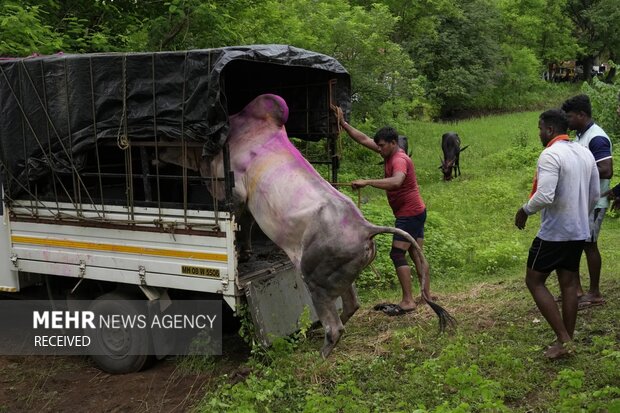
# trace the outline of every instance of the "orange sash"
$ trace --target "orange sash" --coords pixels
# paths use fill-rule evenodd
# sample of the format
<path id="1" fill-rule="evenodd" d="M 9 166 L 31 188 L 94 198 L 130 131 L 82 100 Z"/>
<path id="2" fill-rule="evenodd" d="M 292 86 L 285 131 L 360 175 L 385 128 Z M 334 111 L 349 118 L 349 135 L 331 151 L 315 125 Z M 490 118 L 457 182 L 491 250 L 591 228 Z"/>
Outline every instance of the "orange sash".
<path id="1" fill-rule="evenodd" d="M 546 149 L 550 147 L 554 144 L 559 141 L 569 141 L 569 136 L 567 135 L 558 135 L 549 142 L 546 146 Z M 532 187 L 529 197 L 531 199 L 534 195 L 537 190 L 537 169 L 536 172 L 534 176 Z"/>

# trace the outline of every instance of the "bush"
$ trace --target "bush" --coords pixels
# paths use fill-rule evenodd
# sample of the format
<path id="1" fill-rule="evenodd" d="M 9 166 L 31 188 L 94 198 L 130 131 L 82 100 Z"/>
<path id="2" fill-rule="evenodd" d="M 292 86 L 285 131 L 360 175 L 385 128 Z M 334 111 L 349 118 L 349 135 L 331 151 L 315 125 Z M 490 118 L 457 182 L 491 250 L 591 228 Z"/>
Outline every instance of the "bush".
<path id="1" fill-rule="evenodd" d="M 469 252 L 462 240 L 457 234 L 458 228 L 462 226 L 457 219 L 448 220 L 438 212 L 432 211 L 428 211 L 427 220 L 425 227 L 425 241 L 424 248 L 425 254 L 430 265 L 431 273 L 432 277 L 462 277 L 462 267 L 465 265 Z"/>
<path id="2" fill-rule="evenodd" d="M 528 48 L 520 48 L 508 45 L 502 45 L 503 64 L 499 67 L 495 86 L 485 89 L 473 104 L 483 109 L 522 110 L 532 107 L 542 100 L 547 86 L 539 74 L 541 65 L 534 53 Z"/>
<path id="3" fill-rule="evenodd" d="M 528 146 L 517 144 L 508 148 L 489 155 L 488 160 L 488 165 L 493 165 L 496 169 L 505 170 L 510 170 L 526 168 L 534 170 L 537 160 L 542 148 L 538 148 L 532 145 Z"/>
<path id="4" fill-rule="evenodd" d="M 585 83 L 582 86 L 582 92 L 589 96 L 592 104 L 593 117 L 597 122 L 616 143 L 620 143 L 620 118 L 616 113 L 619 102 L 618 98 L 620 91 L 620 83 L 615 83 L 611 84 L 603 82 L 594 77 L 591 84 Z"/>

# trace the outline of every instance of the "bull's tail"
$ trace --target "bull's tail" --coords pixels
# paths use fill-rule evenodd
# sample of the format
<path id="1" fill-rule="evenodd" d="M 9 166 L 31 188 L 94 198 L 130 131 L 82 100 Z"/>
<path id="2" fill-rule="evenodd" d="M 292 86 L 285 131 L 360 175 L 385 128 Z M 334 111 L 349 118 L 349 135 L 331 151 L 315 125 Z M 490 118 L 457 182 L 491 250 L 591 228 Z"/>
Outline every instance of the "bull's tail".
<path id="1" fill-rule="evenodd" d="M 412 236 L 406 232 L 398 228 L 382 226 L 377 226 L 371 225 L 369 229 L 371 238 L 378 234 L 385 233 L 397 234 L 403 237 L 414 246 L 415 251 L 421 263 L 422 268 L 418 269 L 422 276 L 419 277 L 421 294 L 426 303 L 432 308 L 439 318 L 439 327 L 441 332 L 445 331 L 447 327 L 453 327 L 456 325 L 456 321 L 444 308 L 432 301 L 431 297 L 427 293 L 427 288 L 430 284 L 429 267 L 428 263 L 420 247 Z"/>
<path id="2" fill-rule="evenodd" d="M 470 146 L 468 145 L 467 145 L 462 148 L 460 148 L 459 153 L 462 152 Z"/>

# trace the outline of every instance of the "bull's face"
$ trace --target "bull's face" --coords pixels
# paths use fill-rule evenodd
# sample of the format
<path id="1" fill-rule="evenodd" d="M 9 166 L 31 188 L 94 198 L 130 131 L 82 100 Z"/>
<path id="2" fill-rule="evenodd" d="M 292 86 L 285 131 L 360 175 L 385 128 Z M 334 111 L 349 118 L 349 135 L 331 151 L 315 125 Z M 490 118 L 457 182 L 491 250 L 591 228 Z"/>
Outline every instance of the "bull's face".
<path id="1" fill-rule="evenodd" d="M 202 148 L 186 148 L 185 152 L 181 148 L 174 147 L 166 148 L 159 152 L 159 159 L 155 162 L 167 163 L 183 167 L 193 171 L 199 172 L 202 177 L 207 177 L 211 178 L 207 183 L 207 188 L 213 197 L 221 201 L 225 201 L 225 186 L 221 179 L 224 177 L 223 164 L 223 156 L 221 151 L 211 162 L 206 161 L 202 156 Z"/>
<path id="2" fill-rule="evenodd" d="M 454 158 L 453 160 L 443 160 L 441 165 L 440 168 L 442 170 L 443 176 L 444 181 L 450 181 L 452 178 L 452 172 L 455 162 Z"/>

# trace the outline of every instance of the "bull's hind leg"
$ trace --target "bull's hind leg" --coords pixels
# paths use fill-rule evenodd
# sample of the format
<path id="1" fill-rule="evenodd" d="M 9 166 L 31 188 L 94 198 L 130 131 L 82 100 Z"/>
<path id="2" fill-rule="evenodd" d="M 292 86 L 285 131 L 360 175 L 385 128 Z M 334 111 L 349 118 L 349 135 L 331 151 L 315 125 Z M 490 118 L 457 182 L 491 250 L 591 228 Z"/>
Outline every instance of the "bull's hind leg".
<path id="1" fill-rule="evenodd" d="M 338 342 L 344 329 L 343 323 L 341 321 L 336 308 L 335 302 L 335 298 L 329 296 L 322 288 L 316 287 L 310 287 L 310 292 L 314 306 L 325 331 L 325 336 L 324 343 L 321 354 L 324 358 L 328 356 Z"/>
<path id="2" fill-rule="evenodd" d="M 346 324 L 346 323 L 360 307 L 359 303 L 356 296 L 353 285 L 350 285 L 341 296 L 343 304 L 343 310 L 340 317 L 342 324 Z"/>
<path id="3" fill-rule="evenodd" d="M 240 245 L 239 258 L 240 262 L 245 262 L 249 261 L 253 253 L 252 244 L 252 232 L 255 222 L 254 218 L 248 210 L 246 210 L 241 213 L 239 220 L 239 224 L 240 230 L 239 237 Z"/>

